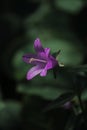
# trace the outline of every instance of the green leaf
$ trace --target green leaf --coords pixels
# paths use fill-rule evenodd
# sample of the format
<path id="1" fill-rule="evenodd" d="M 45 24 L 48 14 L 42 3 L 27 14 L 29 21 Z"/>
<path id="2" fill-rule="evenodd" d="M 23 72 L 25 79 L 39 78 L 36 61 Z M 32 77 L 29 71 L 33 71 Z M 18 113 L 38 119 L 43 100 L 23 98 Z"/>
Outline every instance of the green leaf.
<path id="1" fill-rule="evenodd" d="M 83 5 L 83 1 L 79 0 L 56 0 L 56 4 L 58 7 L 59 8 L 60 8 L 67 11 L 72 12 L 77 12 L 81 9 Z"/>
<path id="2" fill-rule="evenodd" d="M 67 91 L 68 90 L 64 90 L 57 87 L 58 88 L 54 87 L 51 87 L 46 85 L 46 86 L 41 85 L 40 87 L 40 85 L 36 86 L 38 85 L 34 86 L 29 86 L 21 84 L 17 87 L 17 91 L 24 94 L 25 93 L 27 95 L 35 95 L 40 96 L 45 99 L 52 100 L 54 100 L 55 99 L 63 93 Z"/>

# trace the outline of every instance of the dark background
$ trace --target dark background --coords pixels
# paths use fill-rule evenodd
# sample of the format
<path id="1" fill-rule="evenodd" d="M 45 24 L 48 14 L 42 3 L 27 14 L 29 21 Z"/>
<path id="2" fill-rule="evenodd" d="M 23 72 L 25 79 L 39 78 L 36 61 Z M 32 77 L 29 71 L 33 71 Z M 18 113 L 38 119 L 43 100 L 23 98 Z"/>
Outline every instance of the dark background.
<path id="1" fill-rule="evenodd" d="M 16 0 L 1 0 L 0 3 L 0 130 L 20 129 L 37 130 L 35 129 L 46 130 L 55 130 L 60 129 L 62 130 L 66 128 L 66 123 L 69 117 L 67 115 L 71 115 L 71 110 L 67 110 L 63 108 L 57 108 L 50 111 L 44 114 L 40 112 L 47 106 L 48 102 L 49 103 L 63 93 L 71 89 L 73 85 L 70 77 L 72 74 L 69 75 L 65 72 L 60 72 L 60 74 L 55 81 L 52 71 L 48 72 L 47 76 L 43 78 L 39 76 L 35 77 L 33 80 L 29 81 L 26 80 L 26 74 L 30 66 L 26 64 L 22 61 L 22 57 L 25 53 L 29 52 L 34 53 L 33 45 L 34 41 L 38 36 L 40 38 L 42 43 L 44 47 L 50 47 L 52 53 L 61 50 L 60 54 L 57 58 L 58 62 L 62 63 L 66 66 L 77 66 L 87 64 L 87 4 L 86 0 L 20 0 L 22 1 Z M 82 77 L 83 78 L 79 79 L 85 82 L 87 79 Z M 80 126 L 77 124 L 76 128 Z M 82 85 L 82 81 L 79 85 Z"/>

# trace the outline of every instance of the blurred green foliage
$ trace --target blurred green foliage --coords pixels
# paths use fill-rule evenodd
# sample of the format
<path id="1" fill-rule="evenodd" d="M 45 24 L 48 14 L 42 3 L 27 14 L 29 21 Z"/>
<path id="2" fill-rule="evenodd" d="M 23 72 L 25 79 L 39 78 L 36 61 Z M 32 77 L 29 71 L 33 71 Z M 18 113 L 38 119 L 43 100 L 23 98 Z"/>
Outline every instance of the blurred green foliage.
<path id="1" fill-rule="evenodd" d="M 85 115 L 87 116 L 87 81 L 87 44 L 86 46 L 87 38 L 87 26 L 86 22 L 87 10 L 87 2 L 80 0 L 25 0 L 19 1 L 15 0 L 1 1 L 0 5 L 4 8 L 1 8 L 0 23 L 0 46 L 0 56 L 1 60 L 0 65 L 0 123 L 0 130 L 22 129 L 29 130 L 58 130 L 78 130 L 87 129 L 83 120 L 83 114 L 81 110 L 79 101 L 77 97 L 77 94 L 81 93 L 83 105 L 85 108 Z M 39 37 L 44 47 L 48 47 L 51 48 L 51 53 L 58 52 L 56 51 L 61 50 L 60 54 L 57 57 L 58 62 L 64 64 L 64 67 L 60 68 L 60 67 L 55 70 L 56 74 L 56 79 L 54 78 L 54 74 L 52 70 L 49 71 L 46 77 L 42 77 L 38 76 L 33 79 L 29 81 L 26 80 L 26 72 L 32 67 L 28 64 L 25 64 L 22 60 L 22 56 L 26 53 L 35 53 L 33 46 L 34 40 Z M 69 101 L 72 105 L 69 109 L 65 109 L 64 104 Z"/>

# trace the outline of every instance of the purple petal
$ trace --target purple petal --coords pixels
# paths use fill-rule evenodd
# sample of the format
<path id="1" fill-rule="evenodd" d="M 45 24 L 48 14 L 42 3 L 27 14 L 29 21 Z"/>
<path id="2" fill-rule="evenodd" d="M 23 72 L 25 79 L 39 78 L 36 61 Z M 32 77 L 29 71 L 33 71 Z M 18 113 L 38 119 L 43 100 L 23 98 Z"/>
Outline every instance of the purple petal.
<path id="1" fill-rule="evenodd" d="M 39 38 L 37 38 L 34 42 L 34 47 L 37 53 L 38 52 L 44 52 L 44 48 L 42 46 L 41 42 Z"/>
<path id="2" fill-rule="evenodd" d="M 50 48 L 45 48 L 45 53 L 46 57 L 48 57 L 50 53 Z"/>
<path id="3" fill-rule="evenodd" d="M 51 60 L 49 60 L 46 66 L 47 68 L 47 70 L 53 68 L 53 65 Z"/>
<path id="4" fill-rule="evenodd" d="M 47 70 L 48 69 L 54 68 L 57 64 L 58 66 L 58 61 L 52 56 L 50 55 L 47 66 Z"/>
<path id="5" fill-rule="evenodd" d="M 26 54 L 22 57 L 23 59 L 23 61 L 29 64 L 36 65 L 38 65 L 43 68 L 45 67 L 47 61 L 43 59 L 42 60 L 42 56 L 41 59 L 39 55 L 38 56 L 34 54 Z"/>
<path id="6" fill-rule="evenodd" d="M 47 57 L 45 52 L 39 52 L 38 55 L 39 58 L 42 59 L 47 60 Z"/>
<path id="7" fill-rule="evenodd" d="M 51 59 L 53 58 L 49 59 L 48 60 L 48 61 L 44 69 L 46 69 L 43 71 L 48 70 L 53 68 L 59 63 L 55 60 L 57 59 Z"/>
<path id="8" fill-rule="evenodd" d="M 45 47 L 44 52 L 40 52 L 37 54 L 40 59 L 43 59 L 47 61 L 50 53 L 50 48 L 46 48 Z"/>
<path id="9" fill-rule="evenodd" d="M 32 58 L 37 59 L 38 59 L 38 56 L 35 54 L 26 54 L 22 57 L 23 59 L 23 61 L 29 64 L 37 65 L 35 64 L 38 64 L 34 61 L 31 62 Z"/>
<path id="10" fill-rule="evenodd" d="M 41 70 L 40 65 L 39 67 L 38 65 L 33 67 L 28 71 L 27 76 L 27 80 L 30 80 L 34 77 L 40 73 L 41 73 L 42 69 Z"/>
<path id="11" fill-rule="evenodd" d="M 54 63 L 50 60 L 49 60 L 46 66 L 47 70 L 52 69 L 54 67 Z"/>
<path id="12" fill-rule="evenodd" d="M 49 63 L 47 63 L 44 69 L 41 71 L 40 76 L 46 76 L 47 72 L 48 66 Z"/>
<path id="13" fill-rule="evenodd" d="M 47 69 L 46 68 L 41 71 L 40 76 L 46 76 L 47 74 Z"/>

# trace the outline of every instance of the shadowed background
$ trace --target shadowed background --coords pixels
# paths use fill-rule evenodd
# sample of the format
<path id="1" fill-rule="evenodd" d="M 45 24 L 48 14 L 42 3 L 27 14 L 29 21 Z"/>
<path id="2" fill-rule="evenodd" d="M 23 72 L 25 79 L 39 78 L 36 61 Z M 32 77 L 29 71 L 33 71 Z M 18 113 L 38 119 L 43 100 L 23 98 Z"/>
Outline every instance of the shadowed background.
<path id="1" fill-rule="evenodd" d="M 60 71 L 57 75 L 57 79 L 54 79 L 53 71 L 49 71 L 46 77 L 37 76 L 33 79 L 29 81 L 26 80 L 26 74 L 31 66 L 27 64 L 22 61 L 22 56 L 26 53 L 34 53 L 33 43 L 36 38 L 39 37 L 44 47 L 48 47 L 51 48 L 51 53 L 58 52 L 56 51 L 61 50 L 61 52 L 57 58 L 57 60 L 65 65 L 65 67 L 70 66 L 68 67 L 87 64 L 87 18 L 86 20 L 87 14 L 87 4 L 86 0 L 20 0 L 22 1 L 16 0 L 1 0 L 0 3 L 0 130 L 20 129 L 33 130 L 54 130 L 61 129 L 67 130 L 66 122 L 70 118 L 67 116 L 71 115 L 71 110 L 67 110 L 61 107 L 60 108 L 56 108 L 44 114 L 43 115 L 42 111 L 47 105 L 49 103 L 59 97 L 62 93 L 66 92 L 71 91 L 73 86 L 72 81 L 72 73 L 67 73 L 66 68 L 64 71 Z M 84 78 L 81 74 L 78 78 L 75 76 L 75 81 L 82 87 L 87 85 L 86 81 L 87 77 L 87 73 L 86 71 Z M 73 129 L 78 129 L 78 128 L 82 129 L 77 120 L 77 124 Z M 87 100 L 87 95 L 85 92 L 85 100 Z"/>

